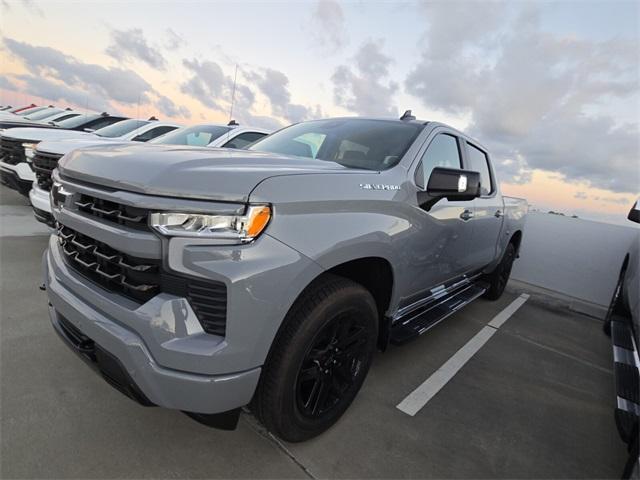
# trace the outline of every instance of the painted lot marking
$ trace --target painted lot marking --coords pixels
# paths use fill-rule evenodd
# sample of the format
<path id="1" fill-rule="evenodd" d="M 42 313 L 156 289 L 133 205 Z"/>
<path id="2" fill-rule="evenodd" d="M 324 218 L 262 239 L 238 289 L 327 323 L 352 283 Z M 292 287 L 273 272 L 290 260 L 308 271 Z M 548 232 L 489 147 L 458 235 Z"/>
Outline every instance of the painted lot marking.
<path id="1" fill-rule="evenodd" d="M 526 294 L 522 294 L 498 314 L 484 327 L 435 372 L 397 405 L 398 409 L 409 415 L 413 416 L 421 410 L 455 375 L 482 347 L 496 332 L 530 297 Z"/>

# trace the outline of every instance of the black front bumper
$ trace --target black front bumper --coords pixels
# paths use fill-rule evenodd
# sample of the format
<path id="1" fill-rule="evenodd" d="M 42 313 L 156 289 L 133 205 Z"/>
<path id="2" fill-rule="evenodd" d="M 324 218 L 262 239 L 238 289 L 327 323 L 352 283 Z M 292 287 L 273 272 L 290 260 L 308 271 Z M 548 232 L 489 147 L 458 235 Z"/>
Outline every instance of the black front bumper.
<path id="1" fill-rule="evenodd" d="M 65 318 L 58 314 L 58 321 L 55 330 L 64 342 L 68 346 L 86 363 L 97 372 L 112 386 L 125 395 L 143 406 L 157 406 L 149 400 L 136 384 L 120 361 L 114 356 L 102 348 Z M 183 412 L 199 423 L 215 428 L 225 430 L 234 430 L 237 426 L 240 412 L 240 408 L 216 414 L 204 414 L 193 412 Z"/>
<path id="2" fill-rule="evenodd" d="M 102 348 L 91 339 L 85 335 L 70 322 L 59 314 L 58 316 L 58 327 L 56 331 L 63 340 L 82 360 L 99 373 L 112 386 L 128 397 L 145 406 L 154 406 L 154 404 L 148 399 L 131 378 L 124 367 L 118 359 Z"/>
<path id="3" fill-rule="evenodd" d="M 14 172 L 9 172 L 4 170 L 0 170 L 0 182 L 4 185 L 17 191 L 24 196 L 28 196 L 29 192 L 32 187 L 32 182 L 20 179 L 18 175 Z"/>
<path id="4" fill-rule="evenodd" d="M 36 220 L 47 225 L 52 228 L 55 228 L 55 221 L 54 217 L 50 213 L 32 206 L 34 214 Z"/>

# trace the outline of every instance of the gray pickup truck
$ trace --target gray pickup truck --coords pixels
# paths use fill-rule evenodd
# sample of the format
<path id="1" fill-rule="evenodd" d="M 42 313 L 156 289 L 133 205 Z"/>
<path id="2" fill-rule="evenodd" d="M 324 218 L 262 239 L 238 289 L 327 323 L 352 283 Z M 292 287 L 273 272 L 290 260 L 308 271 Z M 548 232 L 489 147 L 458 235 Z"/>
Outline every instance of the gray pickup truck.
<path id="1" fill-rule="evenodd" d="M 63 340 L 117 389 L 141 403 L 181 410 L 200 422 L 221 428 L 235 429 L 241 407 L 248 406 L 270 431 L 288 441 L 302 441 L 325 431 L 346 411 L 364 382 L 375 350 L 414 339 L 478 296 L 496 299 L 502 294 L 520 246 L 527 209 L 526 201 L 502 197 L 487 150 L 474 140 L 444 124 L 417 121 L 408 111 L 401 119 L 344 118 L 310 121 L 292 125 L 252 144 L 247 151 L 164 145 L 96 146 L 65 154 L 54 173 L 51 200 L 57 227 L 42 261 L 52 324 Z"/>

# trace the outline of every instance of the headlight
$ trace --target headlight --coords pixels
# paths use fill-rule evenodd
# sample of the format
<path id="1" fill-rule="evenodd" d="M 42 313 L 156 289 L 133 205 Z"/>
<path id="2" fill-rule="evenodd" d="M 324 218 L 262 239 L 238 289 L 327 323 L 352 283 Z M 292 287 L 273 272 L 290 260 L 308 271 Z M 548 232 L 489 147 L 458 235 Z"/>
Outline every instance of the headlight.
<path id="1" fill-rule="evenodd" d="M 23 143 L 22 145 L 24 149 L 26 158 L 27 158 L 27 161 L 31 161 L 35 155 L 35 151 L 37 144 L 38 143 Z"/>
<path id="2" fill-rule="evenodd" d="M 50 195 L 50 202 L 53 209 L 59 210 L 63 206 L 67 199 L 67 198 L 73 194 L 65 189 L 62 184 L 54 181 L 51 188 Z"/>
<path id="3" fill-rule="evenodd" d="M 150 226 L 165 236 L 177 236 L 207 238 L 233 241 L 239 243 L 247 243 L 257 238 L 267 225 L 272 215 L 271 208 L 266 205 L 250 205 L 244 215 L 213 215 L 192 213 L 170 212 L 159 212 L 150 214 Z"/>

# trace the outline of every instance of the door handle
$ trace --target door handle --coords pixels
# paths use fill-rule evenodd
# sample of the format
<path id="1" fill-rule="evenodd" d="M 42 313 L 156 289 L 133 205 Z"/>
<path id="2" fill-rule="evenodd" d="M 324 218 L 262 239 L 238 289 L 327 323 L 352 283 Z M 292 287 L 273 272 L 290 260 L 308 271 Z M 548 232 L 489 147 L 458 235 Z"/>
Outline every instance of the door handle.
<path id="1" fill-rule="evenodd" d="M 497 210 L 494 214 L 495 217 L 499 218 L 503 216 L 504 214 L 501 210 Z"/>
<path id="2" fill-rule="evenodd" d="M 469 220 L 474 217 L 474 214 L 472 210 L 466 209 L 460 214 L 460 218 L 463 220 Z"/>

